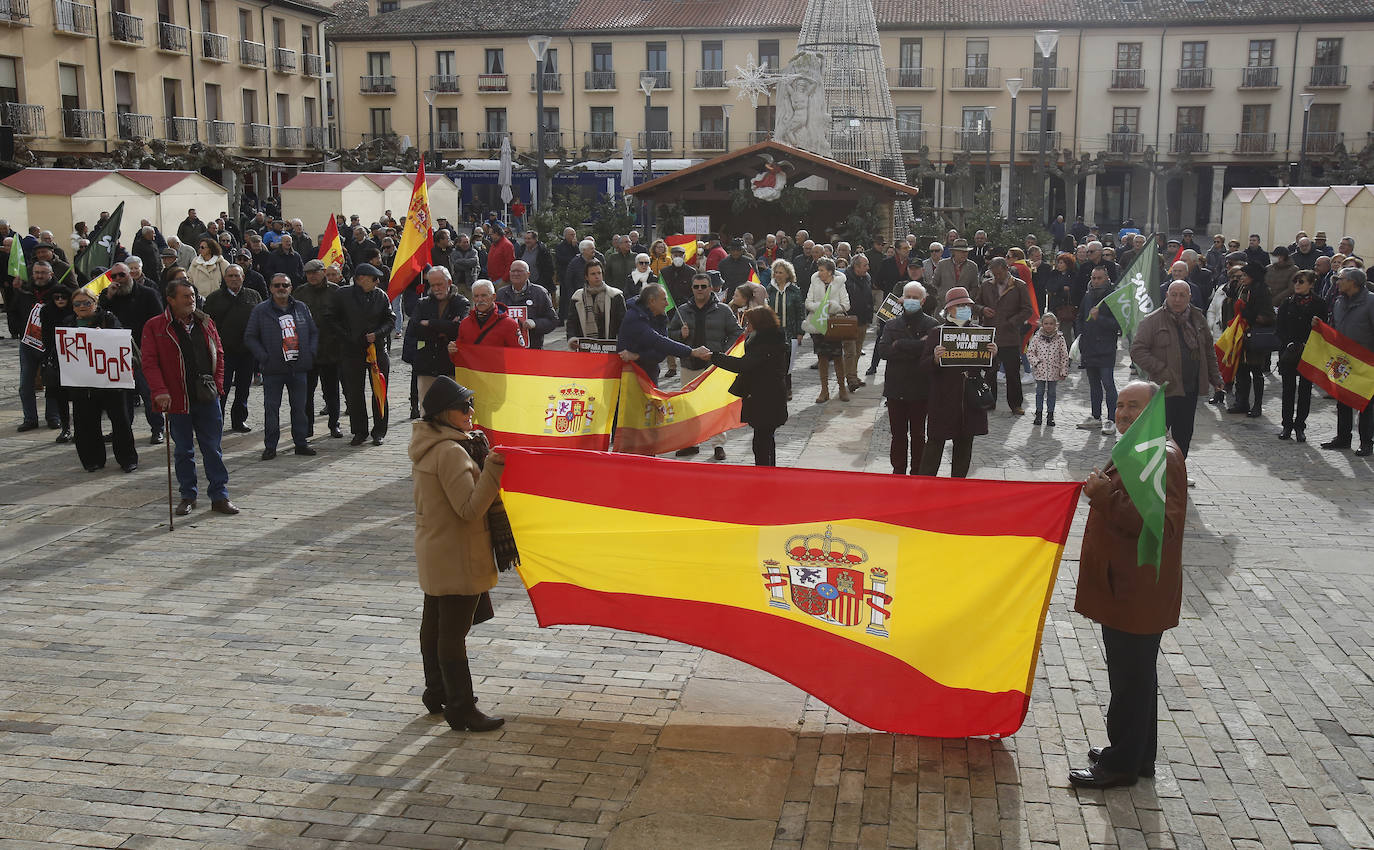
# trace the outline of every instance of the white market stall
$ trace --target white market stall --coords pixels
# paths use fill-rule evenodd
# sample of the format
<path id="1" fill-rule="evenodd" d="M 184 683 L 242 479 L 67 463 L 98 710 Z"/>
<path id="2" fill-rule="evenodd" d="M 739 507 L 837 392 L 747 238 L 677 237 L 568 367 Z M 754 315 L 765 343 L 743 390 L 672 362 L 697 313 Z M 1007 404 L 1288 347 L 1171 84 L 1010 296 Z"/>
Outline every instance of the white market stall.
<path id="1" fill-rule="evenodd" d="M 52 231 L 59 244 L 64 244 L 76 221 L 83 221 L 93 227 L 102 212 L 113 212 L 122 201 L 126 204 L 121 223 L 122 242 L 129 245 L 134 230 L 142 219 L 155 220 L 157 213 L 157 196 L 152 190 L 114 171 L 80 169 L 28 168 L 0 180 L 0 184 L 23 193 L 27 199 L 28 224 Z"/>
<path id="2" fill-rule="evenodd" d="M 228 189 L 196 171 L 183 171 L 135 170 L 125 169 L 117 172 L 157 194 L 157 212 L 152 221 L 166 235 L 174 235 L 190 209 L 196 209 L 199 220 L 206 221 L 229 209 Z"/>

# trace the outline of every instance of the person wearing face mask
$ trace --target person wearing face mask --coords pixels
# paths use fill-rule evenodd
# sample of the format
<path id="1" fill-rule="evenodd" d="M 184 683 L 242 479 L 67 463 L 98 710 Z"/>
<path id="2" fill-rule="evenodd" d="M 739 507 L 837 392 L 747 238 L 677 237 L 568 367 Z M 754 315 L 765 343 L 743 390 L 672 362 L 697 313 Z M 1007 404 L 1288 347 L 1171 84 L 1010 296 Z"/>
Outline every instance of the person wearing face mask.
<path id="1" fill-rule="evenodd" d="M 945 350 L 940 343 L 940 333 L 937 326 L 928 332 L 923 346 L 919 367 L 931 379 L 927 408 L 927 440 L 921 459 L 919 474 L 929 476 L 938 475 L 946 443 L 953 442 L 953 452 L 951 473 L 953 477 L 966 478 L 971 465 L 973 438 L 989 433 L 987 411 L 969 400 L 966 384 L 970 379 L 985 378 L 986 369 L 942 365 Z M 955 286 L 945 292 L 942 326 L 966 327 L 976 325 L 973 300 L 964 288 Z M 998 347 L 993 342 L 989 347 L 995 365 Z"/>
<path id="2" fill-rule="evenodd" d="M 931 381 L 930 374 L 919 368 L 928 334 L 941 323 L 923 311 L 926 295 L 925 287 L 917 282 L 907 282 L 902 289 L 902 313 L 884 324 L 877 343 L 877 359 L 886 359 L 883 394 L 886 401 L 891 434 L 890 457 L 893 474 L 917 474 L 926 443 L 927 408 Z"/>

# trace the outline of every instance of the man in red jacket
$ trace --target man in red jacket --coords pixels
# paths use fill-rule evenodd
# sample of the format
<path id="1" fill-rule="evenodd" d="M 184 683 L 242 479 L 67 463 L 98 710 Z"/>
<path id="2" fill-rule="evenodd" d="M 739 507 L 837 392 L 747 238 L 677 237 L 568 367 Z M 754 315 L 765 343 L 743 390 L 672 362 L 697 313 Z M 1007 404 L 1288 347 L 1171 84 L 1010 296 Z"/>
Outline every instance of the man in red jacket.
<path id="1" fill-rule="evenodd" d="M 169 284 L 166 293 L 167 311 L 145 322 L 142 338 L 142 366 L 154 407 L 165 413 L 174 448 L 176 473 L 182 499 L 175 513 L 185 517 L 196 507 L 197 491 L 194 444 L 200 443 L 213 511 L 230 515 L 240 513 L 227 496 L 228 472 L 221 453 L 222 413 L 219 402 L 224 376 L 224 350 L 213 319 L 195 308 L 196 290 L 182 278 Z"/>
<path id="2" fill-rule="evenodd" d="M 448 344 L 450 356 L 455 355 L 460 345 L 480 345 L 520 348 L 519 328 L 515 320 L 506 314 L 504 304 L 498 304 L 495 300 L 495 287 L 491 281 L 483 279 L 475 282 L 471 289 L 473 300 L 472 310 L 459 323 L 457 340 Z"/>
<path id="3" fill-rule="evenodd" d="M 488 276 L 489 280 L 501 285 L 509 281 L 509 271 L 511 263 L 516 259 L 513 245 L 507 237 L 501 224 L 492 222 L 492 232 L 495 239 L 489 250 L 487 264 Z"/>

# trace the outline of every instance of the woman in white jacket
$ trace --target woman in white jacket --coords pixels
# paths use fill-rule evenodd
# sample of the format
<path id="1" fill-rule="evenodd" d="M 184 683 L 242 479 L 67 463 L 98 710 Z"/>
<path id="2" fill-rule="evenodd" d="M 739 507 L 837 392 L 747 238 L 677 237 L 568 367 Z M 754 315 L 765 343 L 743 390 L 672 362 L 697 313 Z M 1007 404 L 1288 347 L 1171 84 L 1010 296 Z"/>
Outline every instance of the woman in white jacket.
<path id="1" fill-rule="evenodd" d="M 808 315 L 823 303 L 828 301 L 827 318 L 847 314 L 851 308 L 844 275 L 836 271 L 835 263 L 830 257 L 823 257 L 817 261 L 817 271 L 813 274 L 805 302 Z M 842 340 L 826 341 L 823 334 L 812 333 L 812 338 L 818 360 L 821 388 L 816 404 L 829 401 L 829 372 L 831 361 L 835 361 L 836 376 L 839 387 L 839 398 L 843 401 L 849 401 L 849 391 L 845 381 L 846 370 Z"/>

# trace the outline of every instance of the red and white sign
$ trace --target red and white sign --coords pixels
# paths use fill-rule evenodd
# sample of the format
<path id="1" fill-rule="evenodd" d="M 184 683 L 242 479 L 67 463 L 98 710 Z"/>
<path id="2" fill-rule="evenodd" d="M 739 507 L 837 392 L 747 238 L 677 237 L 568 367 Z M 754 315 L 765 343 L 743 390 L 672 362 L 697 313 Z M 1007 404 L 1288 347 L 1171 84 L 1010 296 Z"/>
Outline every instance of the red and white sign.
<path id="1" fill-rule="evenodd" d="M 134 389 L 134 349 L 130 329 L 108 329 L 59 327 L 54 330 L 61 382 L 64 387 L 81 387 L 105 389 Z"/>
<path id="2" fill-rule="evenodd" d="M 518 328 L 518 336 L 521 346 L 527 348 L 530 346 L 525 323 L 528 316 L 528 308 L 523 305 L 506 306 L 506 311 L 507 315 L 516 321 Z"/>

